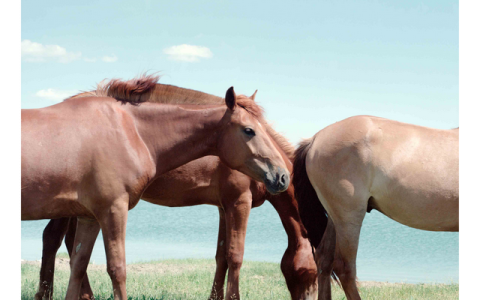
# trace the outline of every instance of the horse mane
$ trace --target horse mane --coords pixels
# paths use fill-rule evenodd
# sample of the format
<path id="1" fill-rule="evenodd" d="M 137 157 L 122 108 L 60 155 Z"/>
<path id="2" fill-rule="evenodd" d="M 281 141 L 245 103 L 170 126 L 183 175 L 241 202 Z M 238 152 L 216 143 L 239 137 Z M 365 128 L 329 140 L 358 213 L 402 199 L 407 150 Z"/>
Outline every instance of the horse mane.
<path id="1" fill-rule="evenodd" d="M 67 99 L 93 96 L 100 97 L 110 97 L 122 102 L 137 105 L 141 103 L 146 102 L 169 104 L 212 105 L 221 105 L 225 103 L 224 98 L 198 91 L 165 84 L 158 83 L 160 76 L 143 74 L 141 76 L 128 80 L 113 79 L 108 81 L 104 80 L 97 85 L 96 90 L 80 93 Z M 258 119 L 265 127 L 267 132 L 270 136 L 292 161 L 295 148 L 285 137 L 275 131 L 263 118 L 263 108 L 250 98 L 244 95 L 239 94 L 237 97 L 237 105 L 241 107 Z"/>
<path id="2" fill-rule="evenodd" d="M 295 149 L 294 147 L 285 136 L 275 131 L 271 125 L 267 123 L 265 126 L 266 130 L 269 135 L 275 142 L 283 151 L 289 159 L 293 162 Z"/>

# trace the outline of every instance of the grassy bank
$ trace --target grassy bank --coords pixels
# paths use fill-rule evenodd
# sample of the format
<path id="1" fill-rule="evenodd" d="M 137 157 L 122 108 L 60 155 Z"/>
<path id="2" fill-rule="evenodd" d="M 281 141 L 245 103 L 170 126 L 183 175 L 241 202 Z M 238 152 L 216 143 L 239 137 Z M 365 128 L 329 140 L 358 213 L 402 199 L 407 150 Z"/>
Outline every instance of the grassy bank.
<path id="1" fill-rule="evenodd" d="M 130 299 L 134 300 L 187 299 L 208 299 L 215 269 L 215 260 L 189 259 L 182 260 L 168 260 L 143 263 L 129 264 L 127 268 L 127 289 Z M 242 268 L 240 288 L 242 299 L 289 299 L 289 294 L 278 264 L 259 262 L 245 262 Z M 360 284 L 361 299 L 459 299 L 459 284 L 440 285 L 422 284 L 396 284 L 369 282 L 364 282 Z M 89 264 L 88 274 L 96 299 L 112 299 L 112 293 L 110 280 L 105 270 L 105 265 Z M 40 262 L 22 262 L 21 270 L 22 290 L 22 299 L 33 299 L 38 286 Z M 54 299 L 64 299 L 68 283 L 69 273 L 68 259 L 61 255 L 57 260 L 56 266 Z M 333 299 L 345 299 L 344 295 L 338 286 L 333 285 Z"/>

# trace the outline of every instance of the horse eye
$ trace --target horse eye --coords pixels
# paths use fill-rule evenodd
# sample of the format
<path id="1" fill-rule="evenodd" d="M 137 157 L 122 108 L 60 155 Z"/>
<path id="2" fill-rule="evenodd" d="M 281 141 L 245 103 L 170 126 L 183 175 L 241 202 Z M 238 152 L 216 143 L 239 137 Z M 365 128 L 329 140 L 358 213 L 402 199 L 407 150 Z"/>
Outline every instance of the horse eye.
<path id="1" fill-rule="evenodd" d="M 244 133 L 250 136 L 255 136 L 255 133 L 253 129 L 249 128 L 245 128 L 244 131 Z"/>

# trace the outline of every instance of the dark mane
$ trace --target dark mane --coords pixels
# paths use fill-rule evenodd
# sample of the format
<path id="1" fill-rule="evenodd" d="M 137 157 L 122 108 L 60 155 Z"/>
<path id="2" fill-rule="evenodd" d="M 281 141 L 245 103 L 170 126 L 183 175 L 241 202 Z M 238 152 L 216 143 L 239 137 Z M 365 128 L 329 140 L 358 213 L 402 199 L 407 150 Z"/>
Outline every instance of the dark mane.
<path id="1" fill-rule="evenodd" d="M 112 97 L 123 103 L 129 103 L 135 105 L 145 102 L 172 104 L 206 105 L 210 104 L 217 105 L 224 105 L 224 98 L 194 90 L 158 83 L 160 76 L 156 75 L 148 75 L 144 74 L 136 78 L 126 81 L 118 79 L 113 79 L 109 81 L 104 80 L 98 84 L 96 90 L 80 93 L 69 98 L 76 98 L 92 96 L 103 97 Z M 293 159 L 294 147 L 289 143 L 287 139 L 275 131 L 263 118 L 263 108 L 250 98 L 244 95 L 237 95 L 237 104 L 263 123 L 268 133 L 272 138 L 281 148 L 290 159 Z"/>
<path id="2" fill-rule="evenodd" d="M 103 81 L 97 85 L 96 94 L 99 96 L 103 96 L 115 98 L 123 103 L 140 104 L 138 103 L 146 102 L 154 89 L 159 78 L 159 76 L 151 75 L 144 75 L 139 77 L 131 79 L 132 80 L 123 81 L 119 79 L 113 79 L 107 82 Z"/>

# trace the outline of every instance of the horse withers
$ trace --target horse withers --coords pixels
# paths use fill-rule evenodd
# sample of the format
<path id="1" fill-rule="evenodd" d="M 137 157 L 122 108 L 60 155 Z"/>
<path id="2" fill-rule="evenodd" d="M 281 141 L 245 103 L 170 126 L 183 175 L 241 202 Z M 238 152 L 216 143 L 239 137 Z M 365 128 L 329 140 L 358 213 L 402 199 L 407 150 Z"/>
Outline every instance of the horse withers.
<path id="1" fill-rule="evenodd" d="M 368 116 L 355 116 L 333 124 L 320 131 L 311 138 L 301 143 L 295 154 L 293 177 L 293 182 L 301 216 L 312 244 L 317 247 L 315 255 L 317 263 L 319 299 L 331 299 L 330 275 L 337 276 L 348 299 L 360 299 L 356 284 L 356 258 L 361 226 L 366 213 L 372 209 L 377 210 L 396 221 L 414 228 L 433 231 L 459 231 L 459 129 L 439 130 Z"/>

